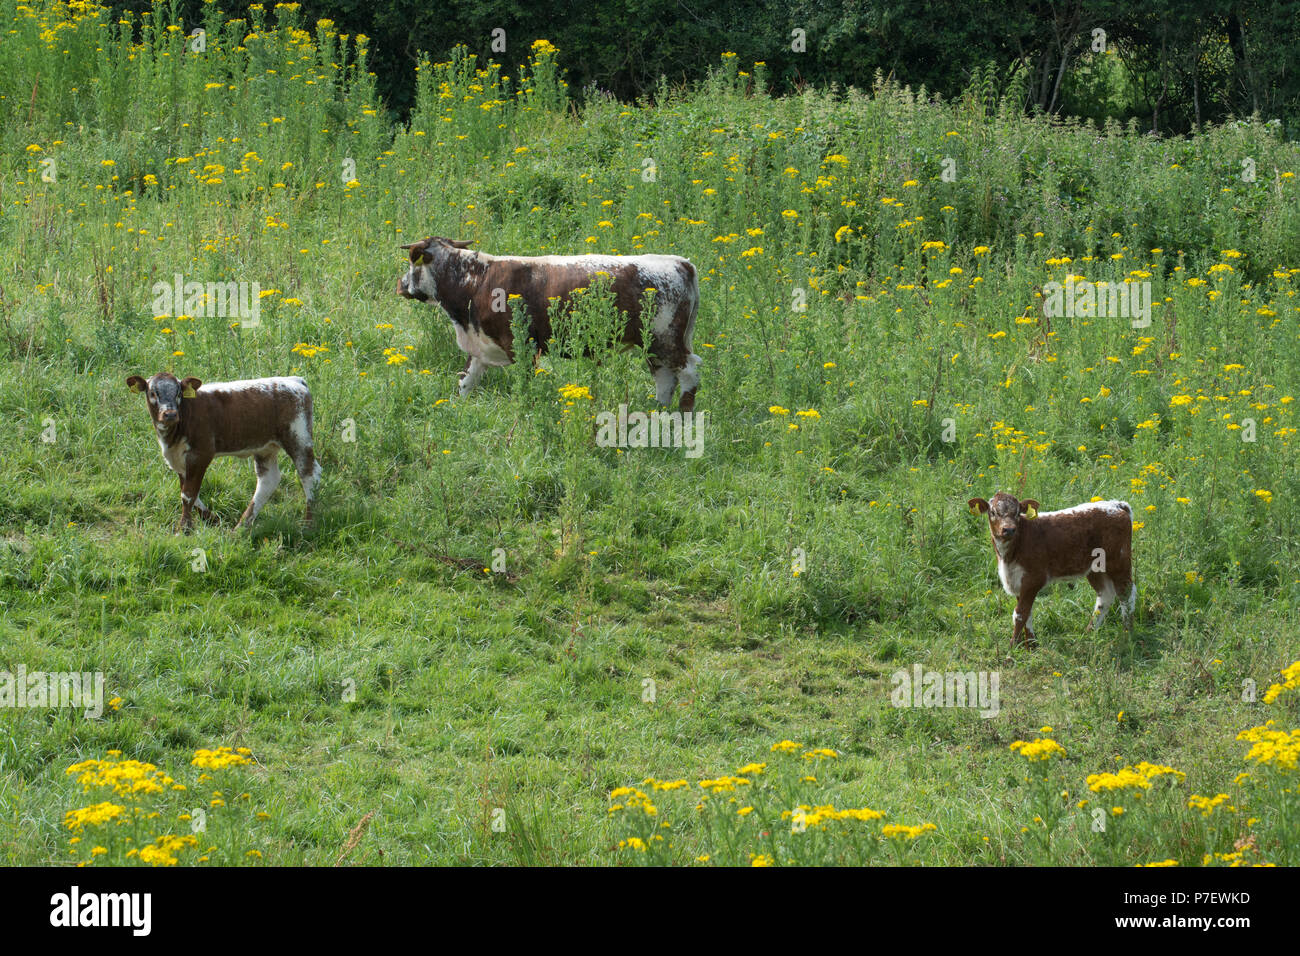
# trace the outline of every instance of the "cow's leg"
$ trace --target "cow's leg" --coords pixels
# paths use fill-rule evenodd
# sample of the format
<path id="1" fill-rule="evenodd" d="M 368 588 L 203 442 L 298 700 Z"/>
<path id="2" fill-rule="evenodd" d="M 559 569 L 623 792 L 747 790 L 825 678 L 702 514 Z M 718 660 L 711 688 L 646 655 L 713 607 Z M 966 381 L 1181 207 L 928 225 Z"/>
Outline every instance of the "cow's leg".
<path id="1" fill-rule="evenodd" d="M 693 411 L 696 395 L 700 381 L 699 365 L 701 361 L 699 356 L 693 353 L 688 353 L 685 367 L 676 373 L 676 381 L 680 388 L 679 409 L 682 413 Z"/>
<path id="2" fill-rule="evenodd" d="M 1100 572 L 1092 572 L 1087 576 L 1090 583 L 1096 592 L 1097 596 L 1092 618 L 1086 630 L 1094 630 L 1099 628 L 1107 615 L 1109 609 L 1117 594 L 1116 588 L 1107 574 Z"/>
<path id="3" fill-rule="evenodd" d="M 1013 614 L 1014 627 L 1012 641 L 1013 650 L 1020 642 L 1023 634 L 1025 647 L 1037 646 L 1037 640 L 1032 630 L 1031 621 L 1033 604 L 1040 587 L 1022 583 L 1016 608 Z"/>
<path id="4" fill-rule="evenodd" d="M 279 483 L 281 476 L 278 461 L 279 448 L 262 453 L 255 454 L 253 458 L 254 469 L 257 477 L 257 483 L 253 497 L 235 528 L 251 525 Z"/>
<path id="5" fill-rule="evenodd" d="M 181 497 L 182 503 L 181 530 L 187 532 L 191 531 L 193 527 L 192 510 L 195 504 L 199 499 L 199 492 L 205 472 L 211 461 L 193 460 L 186 460 L 186 473 L 181 479 Z"/>
<path id="6" fill-rule="evenodd" d="M 470 372 L 473 364 L 473 356 L 467 353 L 465 364 L 462 370 L 457 373 L 458 387 L 458 394 L 462 395 L 465 394 L 463 383 Z"/>
<path id="7" fill-rule="evenodd" d="M 195 497 L 193 504 L 195 510 L 197 510 L 201 518 L 206 522 L 213 524 L 219 523 L 216 516 L 199 497 Z M 178 482 L 180 486 L 182 495 L 184 495 L 184 476 L 178 475 Z"/>
<path id="8" fill-rule="evenodd" d="M 459 393 L 462 397 L 468 394 L 479 382 L 487 366 L 479 357 L 471 356 L 465 371 L 461 373 Z"/>
<path id="9" fill-rule="evenodd" d="M 316 488 L 320 480 L 321 474 L 321 469 L 311 446 L 305 446 L 294 458 L 294 462 L 303 490 L 306 503 L 304 518 L 304 523 L 309 524 L 313 521 L 313 506 Z"/>
<path id="10" fill-rule="evenodd" d="M 671 403 L 677 383 L 677 376 L 673 369 L 666 366 L 654 367 L 652 364 L 652 372 L 656 386 L 656 400 L 660 405 L 667 406 Z"/>
<path id="11" fill-rule="evenodd" d="M 218 524 L 217 516 L 207 507 L 200 497 L 195 497 L 194 507 L 204 521 L 211 524 Z"/>
<path id="12" fill-rule="evenodd" d="M 1135 612 L 1137 595 L 1136 586 L 1131 580 L 1118 580 L 1118 593 L 1123 596 L 1119 598 L 1119 605 L 1124 625 L 1127 631 L 1131 632 L 1133 617 Z"/>

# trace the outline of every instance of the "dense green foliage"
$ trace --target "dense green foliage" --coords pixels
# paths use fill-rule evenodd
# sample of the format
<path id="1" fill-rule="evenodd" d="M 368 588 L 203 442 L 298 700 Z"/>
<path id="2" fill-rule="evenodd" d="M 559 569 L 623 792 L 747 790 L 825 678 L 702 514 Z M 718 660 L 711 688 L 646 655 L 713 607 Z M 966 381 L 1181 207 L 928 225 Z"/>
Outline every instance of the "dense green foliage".
<path id="1" fill-rule="evenodd" d="M 364 67 L 328 24 L 303 30 L 299 15 L 230 27 L 213 14 L 202 53 L 184 52 L 184 30 L 113 32 L 101 10 L 48 20 L 0 0 L 0 667 L 103 672 L 113 701 L 102 720 L 64 710 L 0 708 L 0 855 L 7 862 L 151 858 L 328 863 L 607 862 L 641 858 L 625 808 L 609 815 L 611 791 L 641 787 L 672 822 L 672 846 L 644 858 L 788 861 L 890 857 L 931 863 L 1201 862 L 1207 853 L 1295 863 L 1294 750 L 1244 763 L 1251 742 L 1235 736 L 1270 719 L 1293 728 L 1297 693 L 1263 696 L 1295 659 L 1300 624 L 1300 155 L 1260 121 L 1169 140 L 1044 118 L 976 92 L 936 105 L 894 84 L 844 95 L 763 93 L 761 69 L 726 56 L 695 89 L 667 90 L 652 107 L 599 97 L 571 108 L 553 53 L 530 37 L 501 65 L 459 52 L 422 65 L 409 125 L 390 125 Z M 687 255 L 700 271 L 705 453 L 596 447 L 590 416 L 622 404 L 652 408 L 652 382 L 637 354 L 527 362 L 488 374 L 479 392 L 453 401 L 463 365 L 439 310 L 392 293 L 406 260 L 397 245 L 432 233 L 476 240 L 489 253 L 656 252 Z M 128 375 L 170 369 L 209 381 L 299 373 L 315 393 L 317 450 L 325 472 L 316 525 L 300 527 L 301 495 L 291 476 L 248 535 L 229 528 L 253 491 L 247 464 L 219 460 L 208 473 L 203 497 L 226 521 L 187 537 L 171 533 L 180 504 Z M 1007 659 L 1011 603 L 998 584 L 986 524 L 964 502 L 1000 489 L 1022 491 L 1049 507 L 1126 497 L 1133 509 L 1139 620 L 1083 634 L 1093 596 L 1085 586 L 1040 597 L 1035 622 L 1042 646 Z M 895 707 L 891 676 L 919 665 L 927 671 L 1000 672 L 1002 703 L 996 717 L 966 708 Z M 1151 284 L 1152 318 L 1045 317 L 1039 292 L 1067 276 Z M 258 282 L 265 295 L 256 329 L 217 315 L 159 313 L 154 284 L 185 279 Z M 807 804 L 827 825 L 871 825 L 869 846 L 812 826 L 820 843 L 761 843 L 757 824 Z M 160 780 L 114 753 L 165 769 L 173 782 L 144 785 L 140 804 L 163 815 L 120 826 L 99 779 Z M 1149 803 L 1086 782 L 1143 760 L 1183 772 L 1159 775 Z M 718 780 L 755 761 L 748 783 L 706 787 L 719 800 L 696 816 L 693 799 L 641 781 Z M 215 850 L 182 840 L 192 810 L 206 806 Z M 728 813 L 727 786 L 762 790 L 752 814 Z M 1138 823 L 1096 830 L 1092 799 Z M 195 753 L 246 747 L 250 764 Z M 1191 795 L 1231 797 L 1203 817 Z M 593 322 L 610 315 L 598 293 L 581 313 Z M 812 807 L 852 808 L 862 817 L 836 821 Z M 814 783 L 776 763 L 807 760 Z"/>
<path id="2" fill-rule="evenodd" d="M 372 64 L 384 101 L 404 114 L 413 102 L 412 72 L 422 50 L 441 60 L 458 44 L 481 56 L 516 62 L 531 39 L 544 36 L 561 46 L 560 63 L 577 91 L 606 90 L 625 100 L 655 94 L 663 77 L 671 84 L 701 80 L 723 52 L 736 52 L 744 64 L 763 60 L 777 92 L 788 92 L 805 86 L 870 89 L 878 73 L 951 99 L 973 84 L 982 84 L 1026 107 L 1102 120 L 1138 118 L 1144 128 L 1178 132 L 1258 112 L 1264 119 L 1282 119 L 1293 137 L 1300 129 L 1300 7 L 1298 0 L 1045 0 L 698 0 L 606 0 L 595 6 L 561 0 L 445 0 L 434 5 L 416 0 L 305 0 L 301 10 L 308 23 L 327 16 L 345 33 L 364 33 L 374 40 Z M 199 0 L 180 0 L 176 7 L 188 25 L 201 21 L 212 7 Z M 218 4 L 233 15 L 245 16 L 250 4 L 241 0 Z"/>

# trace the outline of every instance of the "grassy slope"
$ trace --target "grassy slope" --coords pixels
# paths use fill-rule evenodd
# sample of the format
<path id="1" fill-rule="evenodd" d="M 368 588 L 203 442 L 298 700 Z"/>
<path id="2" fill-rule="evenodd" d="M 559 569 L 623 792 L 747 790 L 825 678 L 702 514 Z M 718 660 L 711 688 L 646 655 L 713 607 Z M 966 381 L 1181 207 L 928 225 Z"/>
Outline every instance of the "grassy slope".
<path id="1" fill-rule="evenodd" d="M 467 139 L 400 133 L 389 151 L 363 155 L 355 186 L 274 183 L 281 162 L 329 170 L 338 152 L 298 139 L 275 143 L 253 114 L 216 112 L 200 162 L 225 164 L 225 182 L 207 185 L 173 162 L 151 167 L 165 188 L 126 196 L 129 149 L 110 137 L 22 131 L 8 136 L 0 195 L 7 356 L 0 370 L 0 630 L 5 662 L 32 670 L 101 669 L 123 706 L 98 723 L 50 711 L 0 711 L 0 857 L 19 864 L 64 859 L 63 812 L 81 803 L 62 768 L 111 748 L 180 771 L 198 746 L 249 745 L 258 761 L 243 783 L 268 818 L 238 837 L 274 863 L 332 863 L 359 817 L 377 811 L 354 860 L 392 863 L 609 861 L 619 835 L 604 822 L 608 791 L 630 781 L 728 773 L 784 737 L 844 754 L 823 781 L 832 800 L 938 824 L 918 858 L 943 863 L 1041 861 L 1027 837 L 1023 772 L 1007 745 L 1049 724 L 1066 747 L 1065 783 L 1077 796 L 1085 775 L 1146 758 L 1185 770 L 1187 792 L 1219 792 L 1241 767 L 1236 732 L 1264 720 L 1263 707 L 1239 700 L 1244 678 L 1266 686 L 1295 657 L 1298 585 L 1292 393 L 1296 386 L 1295 183 L 1269 172 L 1262 192 L 1234 186 L 1239 154 L 1264 155 L 1259 168 L 1295 169 L 1295 151 L 1256 128 L 1174 145 L 916 103 L 893 92 L 850 100 L 745 98 L 727 82 L 654 108 L 600 104 L 569 116 L 518 113 L 505 127 L 456 114 Z M 489 252 L 671 251 L 692 257 L 705 280 L 696 346 L 706 360 L 700 407 L 710 412 L 705 455 L 596 449 L 577 417 L 626 401 L 648 409 L 652 383 L 633 357 L 491 372 L 475 397 L 448 403 L 460 361 L 444 317 L 392 295 L 403 241 L 430 233 L 476 237 Z M 313 385 L 325 482 L 317 527 L 299 529 L 300 491 L 289 474 L 251 536 L 228 530 L 254 486 L 247 464 L 217 462 L 203 492 L 228 527 L 173 537 L 177 493 L 124 376 L 168 366 L 209 379 L 300 373 Z M 1035 618 L 1043 647 L 1005 661 L 1011 604 L 997 586 L 984 523 L 965 514 L 965 499 L 1023 485 L 1049 509 L 1096 496 L 1129 498 L 1144 525 L 1134 534 L 1142 614 L 1130 641 L 1116 623 L 1081 637 L 1093 597 L 1085 585 L 1045 595 Z M 1131 269 L 1148 272 L 1161 300 L 1149 330 L 1118 320 L 1034 320 L 1033 287 L 1068 272 L 1118 280 Z M 158 320 L 149 308 L 151 282 L 179 270 L 196 279 L 253 279 L 270 289 L 260 329 L 233 334 L 221 319 Z M 891 708 L 889 673 L 918 663 L 935 670 L 1001 670 L 1002 714 Z M 65 135 L 60 182 L 41 184 L 26 139 L 54 154 L 53 136 Z M 1055 851 L 1063 863 L 1095 858 L 1082 814 Z M 1175 826 L 1132 853 L 1190 856 Z M 556 385 L 590 384 L 596 401 L 565 413 Z M 245 147 L 257 149 L 261 190 L 232 173 Z M 1269 419 L 1249 446 L 1218 417 Z M 1169 399 L 1201 390 L 1210 411 L 1195 416 Z M 944 184 L 936 162 L 956 149 L 963 176 Z M 507 551 L 507 576 L 483 573 L 496 547 Z M 807 312 L 789 309 L 793 287 L 809 292 Z M 709 847 L 688 826 L 681 853 Z M 807 552 L 807 570 L 791 575 L 793 549 Z M 208 570 L 192 572 L 193 548 L 205 549 Z M 489 827 L 496 807 L 507 809 L 504 834 Z M 298 342 L 330 349 L 306 358 Z M 653 155 L 657 181 L 639 175 Z"/>

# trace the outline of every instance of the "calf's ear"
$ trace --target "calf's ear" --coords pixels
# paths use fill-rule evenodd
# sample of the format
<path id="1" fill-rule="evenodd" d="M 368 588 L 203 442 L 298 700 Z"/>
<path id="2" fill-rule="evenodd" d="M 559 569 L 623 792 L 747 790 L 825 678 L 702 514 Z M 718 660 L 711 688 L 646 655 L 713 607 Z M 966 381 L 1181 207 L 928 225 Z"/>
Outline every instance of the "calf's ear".
<path id="1" fill-rule="evenodd" d="M 193 377 L 187 377 L 181 383 L 182 390 L 181 392 L 182 398 L 189 399 L 196 397 L 196 392 L 202 385 L 202 381 Z"/>
<path id="2" fill-rule="evenodd" d="M 989 508 L 989 504 L 987 500 L 982 498 L 973 498 L 968 501 L 968 507 L 972 515 L 979 515 L 987 512 Z"/>
<path id="3" fill-rule="evenodd" d="M 126 383 L 129 389 L 133 392 L 144 392 L 147 387 L 147 383 L 145 379 L 138 375 L 133 375 L 126 378 Z"/>
<path id="4" fill-rule="evenodd" d="M 1031 519 L 1037 517 L 1038 510 L 1040 506 L 1036 500 L 1032 499 L 1028 499 L 1020 502 L 1020 509 L 1022 514 Z"/>

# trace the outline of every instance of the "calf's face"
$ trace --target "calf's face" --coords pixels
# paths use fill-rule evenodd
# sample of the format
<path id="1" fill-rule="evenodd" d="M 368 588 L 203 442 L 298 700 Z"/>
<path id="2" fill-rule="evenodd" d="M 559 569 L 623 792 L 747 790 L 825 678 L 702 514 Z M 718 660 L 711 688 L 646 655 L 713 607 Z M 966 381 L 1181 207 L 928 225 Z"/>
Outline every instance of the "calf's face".
<path id="1" fill-rule="evenodd" d="M 180 380 L 169 372 L 159 372 L 147 380 L 138 375 L 128 376 L 126 383 L 132 392 L 143 392 L 146 396 L 148 408 L 152 419 L 156 425 L 167 426 L 175 424 L 179 421 L 182 400 L 194 398 L 202 383 L 199 379 L 191 377 Z"/>
<path id="2" fill-rule="evenodd" d="M 1032 499 L 1020 501 L 1008 494 L 999 492 L 989 501 L 982 498 L 973 498 L 968 501 L 968 507 L 973 514 L 988 514 L 991 534 L 996 547 L 1003 547 L 1010 545 L 1015 539 L 1022 521 L 1035 518 L 1040 503 Z"/>

